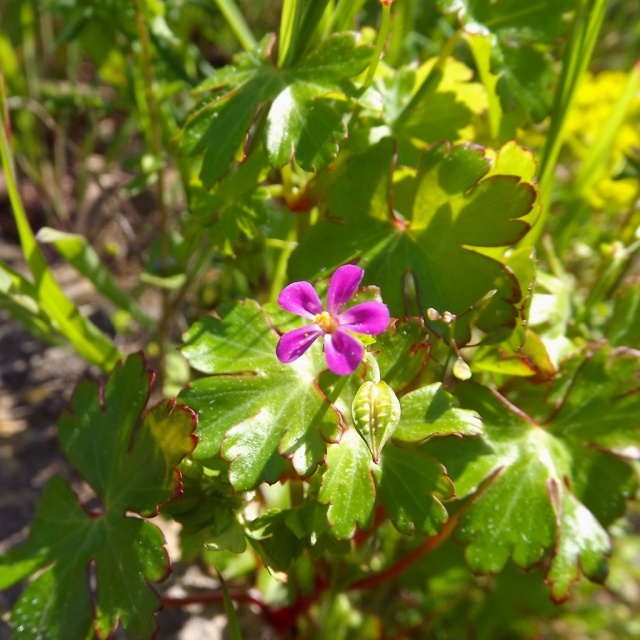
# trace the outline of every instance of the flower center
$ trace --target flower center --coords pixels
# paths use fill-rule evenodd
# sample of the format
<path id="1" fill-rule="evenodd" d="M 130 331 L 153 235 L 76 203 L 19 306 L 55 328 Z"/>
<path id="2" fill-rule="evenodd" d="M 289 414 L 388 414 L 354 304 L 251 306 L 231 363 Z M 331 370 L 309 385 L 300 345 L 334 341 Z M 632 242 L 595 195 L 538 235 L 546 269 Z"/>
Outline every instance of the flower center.
<path id="1" fill-rule="evenodd" d="M 330 333 L 331 334 L 335 332 L 339 325 L 338 321 L 334 318 L 326 311 L 321 312 L 323 313 L 316 314 L 315 319 L 316 324 L 326 333 Z"/>

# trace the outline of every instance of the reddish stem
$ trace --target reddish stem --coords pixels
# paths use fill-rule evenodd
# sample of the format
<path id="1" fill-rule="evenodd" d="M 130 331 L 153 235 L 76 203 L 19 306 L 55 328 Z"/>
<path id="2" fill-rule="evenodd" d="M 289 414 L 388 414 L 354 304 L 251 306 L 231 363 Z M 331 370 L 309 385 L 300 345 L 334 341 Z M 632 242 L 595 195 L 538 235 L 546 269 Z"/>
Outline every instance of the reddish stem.
<path id="1" fill-rule="evenodd" d="M 351 584 L 346 591 L 352 591 L 372 588 L 398 576 L 427 554 L 442 544 L 451 534 L 458 522 L 462 512 L 460 512 L 447 521 L 440 533 L 427 539 L 419 546 L 407 555 L 391 566 L 386 569 L 374 574 L 365 577 Z"/>
<path id="2" fill-rule="evenodd" d="M 356 548 L 360 548 L 375 532 L 386 517 L 386 515 L 383 507 L 378 506 L 374 516 L 374 521 L 371 527 L 365 531 L 358 529 L 355 532 L 353 539 Z"/>
<path id="3" fill-rule="evenodd" d="M 500 474 L 501 469 L 497 469 L 478 491 L 470 501 L 446 522 L 440 533 L 427 539 L 414 550 L 387 569 L 356 581 L 347 587 L 346 592 L 373 588 L 398 576 L 430 552 L 437 548 L 450 537 L 462 516 L 493 483 Z M 309 596 L 299 596 L 291 606 L 271 609 L 262 599 L 240 590 L 229 590 L 229 595 L 233 601 L 257 605 L 268 622 L 278 631 L 286 631 L 292 628 L 297 618 L 311 607 L 329 587 L 329 582 L 319 575 L 316 579 L 315 591 Z M 162 597 L 162 601 L 165 606 L 186 606 L 190 604 L 220 602 L 223 598 L 222 592 L 215 591 L 179 598 Z M 376 515 L 376 525 L 383 514 L 378 511 Z M 360 544 L 366 539 L 360 536 Z"/>
<path id="4" fill-rule="evenodd" d="M 193 604 L 208 604 L 223 601 L 224 596 L 222 591 L 210 591 L 183 597 L 174 597 L 162 596 L 162 604 L 166 607 L 184 607 Z M 254 596 L 244 591 L 237 589 L 229 589 L 229 596 L 233 601 L 256 605 L 264 612 L 269 608 L 260 597 Z"/>

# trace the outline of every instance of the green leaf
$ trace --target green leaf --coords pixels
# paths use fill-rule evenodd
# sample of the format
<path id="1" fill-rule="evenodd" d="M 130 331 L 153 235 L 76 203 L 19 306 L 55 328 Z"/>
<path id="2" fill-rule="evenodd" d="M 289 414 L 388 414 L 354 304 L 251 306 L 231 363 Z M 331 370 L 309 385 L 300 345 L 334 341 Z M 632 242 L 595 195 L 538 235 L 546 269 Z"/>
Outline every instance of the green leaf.
<path id="1" fill-rule="evenodd" d="M 241 234 L 250 239 L 258 235 L 258 227 L 267 219 L 267 205 L 268 191 L 263 187 L 259 186 L 268 171 L 268 163 L 265 153 L 259 151 L 253 153 L 237 170 L 228 174 L 208 192 L 195 180 L 190 184 L 189 191 L 190 211 L 193 221 L 209 231 L 211 245 L 217 248 L 227 255 L 234 255 L 234 246 Z"/>
<path id="2" fill-rule="evenodd" d="M 306 544 L 289 525 L 288 521 L 296 511 L 288 510 L 282 511 L 272 511 L 264 514 L 253 520 L 250 525 L 250 540 L 252 545 L 259 553 L 264 563 L 271 571 L 280 572 L 288 571 L 295 560 L 304 552 Z"/>
<path id="3" fill-rule="evenodd" d="M 379 468 L 374 470 L 378 492 L 378 497 L 391 521 L 399 532 L 409 534 L 414 532 L 430 535 L 438 533 L 449 516 L 441 500 L 450 498 L 453 493 L 453 486 L 444 469 L 438 462 L 418 451 L 388 445 L 382 450 Z"/>
<path id="4" fill-rule="evenodd" d="M 436 66 L 438 58 L 425 61 L 418 69 L 403 68 L 388 76 L 379 84 L 383 101 L 384 119 L 395 136 L 399 139 L 400 163 L 404 164 L 418 156 L 418 151 L 408 152 L 405 145 L 409 143 L 421 148 L 427 143 L 433 143 L 443 140 L 454 142 L 460 141 L 467 134 L 474 115 L 482 114 L 487 105 L 485 89 L 478 82 L 471 82 L 474 72 L 463 64 L 451 58 L 447 59 L 442 69 Z"/>
<path id="5" fill-rule="evenodd" d="M 598 449 L 606 450 L 626 458 L 640 459 L 640 382 L 638 375 L 640 360 L 640 352 L 623 348 L 611 349 L 607 346 L 598 346 L 589 352 L 577 371 L 558 410 L 549 424 L 549 431 L 576 445 L 587 442 Z"/>
<path id="6" fill-rule="evenodd" d="M 124 293 L 122 289 L 98 255 L 82 235 L 63 232 L 49 227 L 43 227 L 38 232 L 36 238 L 39 242 L 53 245 L 63 258 L 67 262 L 92 283 L 101 294 L 119 308 L 127 311 L 144 326 L 149 327 L 153 325 L 150 321 L 141 311 L 132 298 Z"/>
<path id="7" fill-rule="evenodd" d="M 381 371 L 381 379 L 385 380 L 399 394 L 415 380 L 423 370 L 429 356 L 428 336 L 425 332 L 423 318 L 408 318 L 404 320 L 393 320 L 388 330 L 376 337 L 376 343 L 372 348 L 379 353 L 375 356 Z"/>
<path id="8" fill-rule="evenodd" d="M 378 284 L 393 316 L 403 317 L 410 311 L 406 306 L 407 292 L 414 286 L 419 310 L 425 314 L 427 307 L 460 315 L 468 311 L 491 290 L 496 290 L 495 295 L 456 324 L 456 337 L 461 343 L 469 339 L 469 320 L 473 319 L 477 327 L 494 337 L 503 337 L 515 327 L 522 294 L 517 278 L 503 263 L 481 252 L 486 247 L 502 247 L 516 243 L 530 226 L 520 219 L 532 210 L 537 193 L 533 183 L 506 173 L 489 173 L 493 163 L 500 164 L 500 155 L 493 161 L 491 152 L 480 147 L 436 145 L 424 153 L 417 172 L 398 172 L 396 182 L 392 183 L 394 143 L 387 137 L 366 152 L 350 157 L 336 174 L 329 188 L 328 203 L 332 220 L 314 226 L 291 256 L 290 267 L 294 279 L 310 279 L 319 276 L 323 270 L 356 260 L 366 270 L 365 282 Z M 448 336 L 448 328 L 441 323 L 429 322 L 433 329 Z"/>
<path id="9" fill-rule="evenodd" d="M 546 398 L 533 397 L 530 410 L 538 403 L 535 420 L 497 393 L 473 384 L 460 385 L 458 393 L 464 406 L 477 410 L 483 418 L 485 436 L 456 443 L 455 447 L 443 440 L 430 441 L 421 448 L 443 463 L 455 485 L 458 498 L 478 491 L 482 483 L 489 481 L 462 518 L 456 536 L 467 544 L 466 557 L 473 571 L 494 573 L 502 570 L 510 556 L 519 566 L 528 567 L 546 554 L 551 556 L 549 576 L 553 598 L 560 601 L 567 596 L 569 585 L 577 579 L 578 565 L 589 579 L 600 580 L 605 576 L 609 542 L 603 527 L 624 513 L 624 501 L 633 495 L 635 482 L 631 468 L 624 461 L 605 452 L 627 457 L 640 458 L 640 388 L 637 375 L 640 364 L 640 353 L 597 345 L 584 356 L 566 365 L 566 373 L 555 381 Z"/>
<path id="10" fill-rule="evenodd" d="M 324 103 L 316 101 L 317 89 L 309 85 L 298 86 L 294 85 L 282 91 L 272 105 L 265 136 L 265 144 L 271 163 L 278 168 L 290 161 L 297 147 L 296 158 L 301 167 L 310 170 L 328 167 L 337 154 L 339 141 L 346 137 L 346 128 L 340 115 L 331 107 Z"/>
<path id="11" fill-rule="evenodd" d="M 188 458 L 179 468 L 183 475 L 183 491 L 177 498 L 162 506 L 161 514 L 171 517 L 182 525 L 184 533 L 199 536 L 207 548 L 217 550 L 226 549 L 235 553 L 242 553 L 246 548 L 244 529 L 238 521 L 236 512 L 241 510 L 245 503 L 242 497 L 234 492 L 225 474 L 209 475 L 203 472 L 202 465 Z"/>
<path id="12" fill-rule="evenodd" d="M 563 490 L 559 499 L 562 503 L 555 506 L 560 515 L 560 532 L 556 553 L 546 578 L 551 587 L 551 598 L 558 602 L 564 601 L 568 596 L 571 583 L 579 581 L 581 570 L 591 581 L 603 583 L 609 573 L 606 558 L 611 551 L 611 544 L 607 533 L 591 512 L 572 495 L 569 490 Z"/>
<path id="13" fill-rule="evenodd" d="M 357 529 L 366 531 L 373 522 L 376 504 L 382 505 L 393 524 L 399 532 L 409 534 L 414 532 L 432 535 L 438 532 L 448 517 L 441 500 L 452 497 L 453 487 L 441 464 L 432 458 L 418 451 L 399 447 L 389 444 L 381 452 L 379 465 L 372 462 L 371 454 L 353 428 L 344 433 L 341 443 L 329 447 L 325 471 L 318 500 L 330 506 L 327 515 L 333 535 L 340 540 L 352 538 Z"/>
<path id="14" fill-rule="evenodd" d="M 446 12 L 456 13 L 464 29 L 471 33 L 484 32 L 496 33 L 515 40 L 535 42 L 552 42 L 566 31 L 567 23 L 566 14 L 576 7 L 573 0 L 530 0 L 525 5 L 519 0 L 436 0 L 437 7 Z"/>
<path id="15" fill-rule="evenodd" d="M 419 442 L 435 436 L 457 435 L 461 436 L 475 436 L 483 433 L 482 424 L 480 418 L 476 412 L 457 408 L 455 398 L 445 390 L 441 382 L 417 389 L 401 398 L 402 414 L 400 424 L 394 434 L 394 439 L 409 442 Z"/>
<path id="16" fill-rule="evenodd" d="M 486 57 L 488 50 L 480 44 L 479 38 L 484 36 L 490 44 L 491 74 L 497 76 L 497 90 L 503 111 L 513 111 L 518 105 L 538 123 L 548 114 L 550 108 L 549 89 L 553 79 L 553 72 L 548 54 L 533 45 L 545 43 L 551 43 L 564 34 L 568 27 L 567 13 L 575 8 L 574 0 L 532 0 L 525 5 L 518 0 L 436 0 L 442 11 L 457 13 L 462 27 L 470 37 L 471 47 L 479 67 L 485 68 L 483 80 L 490 94 L 496 87 L 486 72 Z M 494 121 L 494 136 L 498 126 Z M 491 119 L 499 117 L 493 114 Z"/>
<path id="17" fill-rule="evenodd" d="M 551 98 L 550 89 L 554 79 L 554 74 L 551 60 L 548 54 L 529 46 L 513 45 L 507 42 L 493 43 L 491 65 L 492 70 L 498 77 L 496 88 L 504 111 L 512 111 L 519 106 L 530 115 L 534 122 L 541 122 L 549 113 L 551 106 Z"/>
<path id="18" fill-rule="evenodd" d="M 636 348 L 640 346 L 640 282 L 631 282 L 615 300 L 615 303 L 607 329 L 607 335 L 611 343 L 615 346 L 627 346 Z"/>
<path id="19" fill-rule="evenodd" d="M 140 421 L 140 416 L 148 397 L 151 375 L 138 354 L 117 365 L 103 389 L 91 382 L 82 382 L 73 394 L 70 411 L 64 413 L 59 422 L 60 441 L 67 456 L 96 492 L 103 505 L 101 513 L 89 513 L 78 504 L 77 498 L 65 481 L 55 478 L 50 481 L 39 504 L 28 542 L 2 557 L 2 567 L 24 566 L 25 550 L 38 560 L 38 567 L 49 565 L 22 594 L 14 608 L 11 621 L 14 631 L 24 638 L 54 637 L 83 638 L 88 636 L 93 619 L 98 638 L 109 638 L 119 622 L 129 638 L 150 638 L 156 631 L 154 615 L 161 603 L 149 583 L 161 581 L 170 570 L 162 532 L 146 520 L 124 515 L 129 510 L 145 516 L 157 514 L 159 504 L 172 498 L 180 488 L 180 477 L 175 467 L 194 447 L 195 418 L 192 412 L 168 399 L 155 407 Z M 92 587 L 86 578 L 91 567 L 95 574 L 95 583 Z"/>
<path id="20" fill-rule="evenodd" d="M 45 342 L 59 342 L 59 335 L 47 314 L 43 312 L 37 301 L 38 294 L 33 284 L 22 275 L 0 261 L 0 305 L 8 311 L 14 318 L 20 322 L 34 335 Z"/>
<path id="21" fill-rule="evenodd" d="M 229 476 L 235 490 L 251 490 L 264 481 L 274 483 L 281 478 L 286 469 L 285 460 L 290 459 L 296 472 L 302 476 L 310 476 L 325 457 L 326 443 L 339 441 L 342 428 L 341 416 L 318 387 L 317 377 L 327 366 L 319 343 L 314 344 L 303 357 L 291 364 L 282 365 L 274 354 L 278 336 L 256 302 L 246 301 L 235 305 L 220 320 L 206 317 L 196 323 L 184 337 L 186 344 L 182 351 L 195 368 L 213 375 L 196 381 L 180 394 L 180 399 L 199 413 L 199 444 L 194 454 L 195 458 L 205 460 L 219 454 L 230 463 Z"/>
<path id="22" fill-rule="evenodd" d="M 358 45 L 356 33 L 341 33 L 329 36 L 301 61 L 286 69 L 277 69 L 268 60 L 272 42 L 263 41 L 256 49 L 237 58 L 237 65 L 217 72 L 199 87 L 199 91 L 227 88 L 226 92 L 219 93 L 187 120 L 182 134 L 181 147 L 183 152 L 193 154 L 205 151 L 200 178 L 207 189 L 225 174 L 235 153 L 245 145 L 247 133 L 258 110 L 265 103 L 272 102 L 266 117 L 265 146 L 271 166 L 279 167 L 287 163 L 294 154 L 301 167 L 309 171 L 328 167 L 336 155 L 339 141 L 346 136 L 346 128 L 339 113 L 321 99 L 332 93 L 343 95 L 355 95 L 355 89 L 346 79 L 360 73 L 368 64 L 371 53 L 369 46 Z"/>
<path id="23" fill-rule="evenodd" d="M 327 469 L 323 477 L 322 486 L 318 497 L 319 501 L 329 505 L 327 516 L 334 536 L 339 540 L 352 538 L 357 529 L 367 530 L 373 521 L 376 493 L 372 470 L 373 464 L 369 450 L 354 429 L 349 429 L 344 433 L 340 443 L 329 447 L 326 460 Z"/>

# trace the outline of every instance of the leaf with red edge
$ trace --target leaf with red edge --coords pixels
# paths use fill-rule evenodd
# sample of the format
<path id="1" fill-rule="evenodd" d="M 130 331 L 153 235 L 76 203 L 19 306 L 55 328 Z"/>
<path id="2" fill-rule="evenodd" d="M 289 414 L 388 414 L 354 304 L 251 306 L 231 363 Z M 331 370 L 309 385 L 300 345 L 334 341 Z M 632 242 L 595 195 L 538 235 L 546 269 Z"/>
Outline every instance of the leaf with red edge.
<path id="1" fill-rule="evenodd" d="M 305 477 L 312 475 L 325 456 L 327 443 L 337 442 L 343 429 L 342 416 L 326 397 L 317 384 L 318 375 L 327 367 L 319 340 L 298 360 L 290 364 L 282 364 L 276 356 L 277 334 L 261 307 L 254 301 L 249 300 L 232 305 L 222 312 L 222 319 L 205 317 L 195 323 L 185 335 L 186 344 L 182 351 L 193 367 L 212 375 L 196 380 L 180 393 L 180 398 L 200 415 L 199 442 L 194 458 L 205 461 L 219 455 L 230 463 L 229 477 L 235 491 L 253 490 L 262 482 L 275 483 L 289 472 L 288 459 L 298 475 Z"/>
<path id="2" fill-rule="evenodd" d="M 502 261 L 493 257 L 488 251 L 513 245 L 525 235 L 530 226 L 527 220 L 535 205 L 537 194 L 535 183 L 507 169 L 493 150 L 477 146 L 437 144 L 425 151 L 416 171 L 395 167 L 395 141 L 390 138 L 385 138 L 362 153 L 352 155 L 337 168 L 327 189 L 329 219 L 314 226 L 294 251 L 290 260 L 291 274 L 293 279 L 312 279 L 321 275 L 324 269 L 355 261 L 366 270 L 364 282 L 379 285 L 383 298 L 393 316 L 402 318 L 417 307 L 423 315 L 431 306 L 441 313 L 448 311 L 461 317 L 456 324 L 456 339 L 460 345 L 469 340 L 471 321 L 494 341 L 506 338 L 516 326 L 523 294 L 518 278 Z M 437 333 L 449 336 L 449 327 L 442 322 L 425 319 L 427 325 Z M 506 146 L 504 152 L 513 156 L 512 147 Z"/>
<path id="3" fill-rule="evenodd" d="M 270 57 L 273 40 L 267 37 L 252 50 L 237 57 L 235 65 L 217 71 L 196 89 L 202 92 L 216 90 L 211 99 L 192 114 L 185 124 L 180 141 L 181 150 L 188 154 L 204 153 L 200 178 L 208 189 L 226 173 L 235 153 L 246 144 L 249 129 L 257 113 L 265 104 L 265 148 L 271 166 L 280 167 L 295 157 L 300 167 L 310 171 L 330 166 L 338 152 L 338 143 L 346 137 L 347 131 L 341 115 L 325 100 L 331 93 L 353 98 L 358 92 L 348 79 L 364 71 L 371 57 L 371 46 L 359 43 L 356 33 L 345 32 L 328 36 L 303 59 L 289 68 L 279 69 L 271 64 Z"/>
<path id="4" fill-rule="evenodd" d="M 58 424 L 61 444 L 66 455 L 95 491 L 104 506 L 100 513 L 87 512 L 78 502 L 76 496 L 64 480 L 55 478 L 50 481 L 38 505 L 33 527 L 26 543 L 0 558 L 0 588 L 13 584 L 41 568 L 47 567 L 23 593 L 13 609 L 11 623 L 14 631 L 21 638 L 87 638 L 93 622 L 95 634 L 101 639 L 110 637 L 119 622 L 128 637 L 141 640 L 152 637 L 157 629 L 154 614 L 159 608 L 159 598 L 148 583 L 161 581 L 169 573 L 170 566 L 161 531 L 143 518 L 127 516 L 127 511 L 149 516 L 157 514 L 158 506 L 181 492 L 181 477 L 176 467 L 195 447 L 196 417 L 191 410 L 171 400 L 162 401 L 141 418 L 148 397 L 153 375 L 146 367 L 142 356 L 136 353 L 117 365 L 103 388 L 90 381 L 81 381 L 72 397 L 70 410 L 62 414 Z"/>
<path id="5" fill-rule="evenodd" d="M 636 484 L 633 471 L 624 458 L 640 458 L 640 352 L 597 344 L 564 365 L 564 371 L 554 381 L 545 397 L 530 393 L 526 413 L 498 393 L 472 383 L 460 385 L 455 392 L 464 407 L 475 410 L 483 417 L 484 435 L 455 442 L 455 446 L 443 439 L 428 441 L 421 449 L 443 463 L 454 484 L 459 498 L 474 494 L 490 476 L 495 479 L 461 519 L 455 537 L 467 544 L 466 558 L 473 571 L 482 573 L 502 571 L 510 557 L 518 565 L 525 568 L 550 555 L 548 578 L 553 600 L 561 601 L 567 597 L 570 585 L 582 574 L 595 582 L 606 578 L 606 557 L 611 547 L 605 528 L 624 513 L 625 500 L 633 496 Z"/>

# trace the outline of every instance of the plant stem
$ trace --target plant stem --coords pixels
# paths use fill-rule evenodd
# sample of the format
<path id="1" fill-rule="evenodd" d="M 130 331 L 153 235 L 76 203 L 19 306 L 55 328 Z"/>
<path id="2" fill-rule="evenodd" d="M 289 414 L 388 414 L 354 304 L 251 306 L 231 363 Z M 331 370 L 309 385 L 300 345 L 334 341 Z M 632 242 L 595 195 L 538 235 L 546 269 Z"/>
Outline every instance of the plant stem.
<path id="1" fill-rule="evenodd" d="M 162 596 L 162 604 L 167 607 L 184 607 L 193 604 L 204 604 L 222 602 L 224 598 L 223 591 L 210 591 L 206 592 L 182 597 L 174 597 Z M 227 591 L 232 600 L 236 602 L 243 602 L 254 605 L 265 611 L 267 606 L 262 599 L 238 589 L 231 589 Z"/>
<path id="2" fill-rule="evenodd" d="M 145 86 L 145 95 L 150 119 L 149 128 L 151 149 L 158 160 L 163 156 L 163 148 L 159 109 L 155 94 L 152 62 L 148 30 L 140 0 L 134 0 L 136 15 L 136 25 L 142 48 L 142 57 Z M 159 347 L 158 364 L 158 386 L 161 394 L 166 377 L 166 358 L 171 315 L 170 292 L 162 287 L 161 294 L 161 315 L 158 327 L 158 343 Z M 164 164 L 157 170 L 156 195 L 160 219 L 159 229 L 161 246 L 162 275 L 166 277 L 169 257 L 168 222 L 168 212 L 165 200 L 165 177 Z"/>
<path id="3" fill-rule="evenodd" d="M 300 22 L 302 18 L 302 0 L 284 0 L 282 12 L 279 36 L 278 67 L 283 68 L 291 64 L 294 55 Z"/>
<path id="4" fill-rule="evenodd" d="M 256 40 L 244 17 L 233 0 L 215 0 L 216 4 L 227 21 L 232 30 L 245 50 L 252 49 L 256 44 Z"/>
<path id="5" fill-rule="evenodd" d="M 437 548 L 450 537 L 464 514 L 489 488 L 499 475 L 499 470 L 480 487 L 473 497 L 456 513 L 450 517 L 439 533 L 426 539 L 423 543 L 397 562 L 386 569 L 356 581 L 347 587 L 346 591 L 353 591 L 373 588 L 383 584 L 401 574 L 426 555 Z"/>
<path id="6" fill-rule="evenodd" d="M 285 241 L 279 255 L 278 260 L 271 284 L 269 295 L 269 302 L 276 303 L 281 290 L 284 288 L 287 275 L 288 260 L 297 243 L 297 229 L 296 220 L 293 219 Z"/>
<path id="7" fill-rule="evenodd" d="M 367 371 L 366 379 L 374 383 L 379 383 L 381 378 L 380 377 L 380 371 L 379 366 L 374 356 L 369 352 L 365 352 L 364 357 L 364 363 L 370 371 Z"/>
<path id="8" fill-rule="evenodd" d="M 0 67 L 0 151 L 1 165 L 4 169 L 6 185 L 24 257 L 33 278 L 37 294 L 35 300 L 42 309 L 83 358 L 100 367 L 103 372 L 109 372 L 121 355 L 110 339 L 88 320 L 81 315 L 76 307 L 65 295 L 55 280 L 39 247 L 32 230 L 19 193 L 15 172 L 15 164 L 11 145 L 11 131 L 7 101 L 2 72 Z"/>
<path id="9" fill-rule="evenodd" d="M 588 67 L 605 14 L 606 0 L 582 0 L 576 9 L 572 29 L 564 52 L 561 73 L 556 90 L 547 140 L 540 159 L 539 180 L 541 213 L 537 222 L 522 241 L 520 245 L 536 245 L 541 238 L 550 214 L 550 207 L 555 179 L 555 171 L 560 152 L 564 142 L 564 130 L 580 82 Z"/>
<path id="10" fill-rule="evenodd" d="M 390 23 L 391 5 L 383 5 L 382 12 L 381 22 L 376 41 L 375 47 L 365 80 L 364 81 L 363 88 L 368 88 L 374 80 L 375 74 L 381 58 L 383 50 L 386 44 L 389 31 Z"/>
<path id="11" fill-rule="evenodd" d="M 331 29 L 336 32 L 352 29 L 353 28 L 352 21 L 363 6 L 367 0 L 340 0 L 334 12 L 332 19 Z"/>

